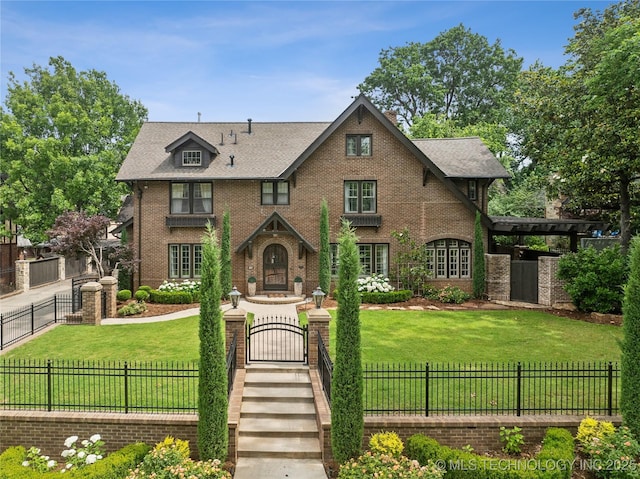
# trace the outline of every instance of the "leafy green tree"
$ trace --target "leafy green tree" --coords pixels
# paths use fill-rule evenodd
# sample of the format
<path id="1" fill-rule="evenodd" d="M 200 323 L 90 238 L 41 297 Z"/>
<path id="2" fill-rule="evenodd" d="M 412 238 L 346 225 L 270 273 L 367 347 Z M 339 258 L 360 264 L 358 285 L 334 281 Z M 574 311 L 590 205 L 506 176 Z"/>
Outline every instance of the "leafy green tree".
<path id="1" fill-rule="evenodd" d="M 324 198 L 321 205 L 320 228 L 320 239 L 319 262 L 319 285 L 322 291 L 326 294 L 330 294 L 331 278 L 331 267 L 330 244 L 329 214 L 327 201 Z"/>
<path id="2" fill-rule="evenodd" d="M 391 236 L 398 241 L 398 248 L 395 248 L 395 255 L 394 262 L 397 266 L 397 278 L 402 285 L 402 288 L 411 290 L 417 295 L 422 294 L 426 291 L 428 280 L 433 278 L 433 272 L 428 268 L 429 258 L 428 252 L 424 243 L 420 244 L 412 238 L 410 230 L 406 227 L 400 231 L 392 231 Z"/>
<path id="3" fill-rule="evenodd" d="M 505 51 L 498 40 L 491 46 L 485 36 L 473 33 L 461 24 L 440 34 L 429 43 L 409 43 L 404 46 L 382 50 L 379 56 L 379 65 L 358 87 L 361 93 L 366 94 L 381 110 L 394 110 L 407 125 L 411 125 L 415 117 L 431 113 L 442 119 L 454 119 L 462 126 L 481 122 L 498 123 L 504 119 L 506 108 L 510 101 L 523 61 L 511 50 Z"/>
<path id="4" fill-rule="evenodd" d="M 1 111 L 0 126 L 0 170 L 6 177 L 0 187 L 0 209 L 4 217 L 21 226 L 23 234 L 33 242 L 43 241 L 58 216 L 67 211 L 83 211 L 90 216 L 98 214 L 113 218 L 121 204 L 121 198 L 127 186 L 114 181 L 120 166 L 147 115 L 147 110 L 139 103 L 122 94 L 116 84 L 108 80 L 105 73 L 93 70 L 78 72 L 62 56 L 49 59 L 49 67 L 34 66 L 24 69 L 29 81 L 20 82 L 12 72 L 9 77 L 5 106 Z"/>
<path id="5" fill-rule="evenodd" d="M 221 243 L 221 261 L 220 280 L 222 291 L 222 298 L 227 298 L 233 287 L 232 282 L 231 246 L 231 236 L 230 213 L 228 209 L 226 209 L 223 214 L 223 223 Z"/>
<path id="6" fill-rule="evenodd" d="M 631 243 L 630 260 L 630 270 L 629 279 L 625 290 L 623 310 L 623 329 L 624 335 L 621 345 L 622 356 L 621 361 L 621 388 L 620 407 L 624 422 L 631 430 L 636 438 L 640 437 L 640 395 L 640 237 L 636 237 Z"/>
<path id="7" fill-rule="evenodd" d="M 103 259 L 103 251 L 100 247 L 100 241 L 104 238 L 110 222 L 109 218 L 101 215 L 94 215 L 90 216 L 83 212 L 68 211 L 56 218 L 54 225 L 47 233 L 51 239 L 51 250 L 63 256 L 78 257 L 89 256 L 95 266 L 100 279 L 104 276 Z"/>
<path id="8" fill-rule="evenodd" d="M 484 248 L 483 235 L 480 212 L 476 210 L 474 230 L 474 244 L 473 267 L 473 298 L 480 299 L 484 297 L 485 289 L 485 267 Z"/>
<path id="9" fill-rule="evenodd" d="M 361 453 L 364 427 L 363 394 L 363 384 L 361 358 L 361 343 L 359 310 L 361 301 L 357 283 L 361 270 L 356 235 L 349 222 L 344 221 L 338 238 L 339 246 L 338 302 L 336 324 L 336 354 L 332 378 L 331 437 L 333 456 L 338 463 L 342 463 L 351 458 L 356 458 Z"/>
<path id="10" fill-rule="evenodd" d="M 200 342 L 200 356 L 198 398 L 198 449 L 202 460 L 218 459 L 223 462 L 227 458 L 228 440 L 228 399 L 225 348 L 220 303 L 221 294 L 220 279 L 220 252 L 216 232 L 209 223 L 202 240 L 203 245 L 199 338 Z"/>
<path id="11" fill-rule="evenodd" d="M 576 33 L 565 50 L 571 57 L 558 71 L 536 64 L 522 75 L 513 110 L 514 117 L 523 152 L 535 165 L 540 177 L 549 184 L 549 193 L 555 197 L 561 195 L 570 198 L 568 205 L 576 213 L 586 210 L 617 209 L 623 253 L 628 247 L 632 233 L 632 205 L 640 199 L 637 181 L 640 176 L 640 137 L 638 133 L 638 119 L 640 115 L 640 91 L 637 87 L 640 70 L 640 2 L 636 0 L 627 0 L 610 6 L 602 12 L 593 13 L 590 9 L 581 9 L 575 16 L 582 21 L 574 28 Z"/>

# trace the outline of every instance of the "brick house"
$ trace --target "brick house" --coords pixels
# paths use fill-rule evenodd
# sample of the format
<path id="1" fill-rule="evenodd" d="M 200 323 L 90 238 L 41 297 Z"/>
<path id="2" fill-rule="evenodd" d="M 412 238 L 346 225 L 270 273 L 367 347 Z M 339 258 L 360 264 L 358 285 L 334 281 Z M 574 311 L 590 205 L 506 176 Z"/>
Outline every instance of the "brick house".
<path id="1" fill-rule="evenodd" d="M 509 175 L 479 138 L 433 139 L 409 140 L 395 125 L 392 116 L 385 115 L 363 96 L 358 96 L 334 122 L 257 123 L 145 122 L 116 178 L 132 186 L 133 207 L 129 237 L 141 261 L 133 286 L 145 284 L 156 288 L 163 280 L 197 278 L 200 272 L 201 238 L 207 221 L 220 228 L 224 210 L 229 209 L 231 226 L 233 283 L 245 294 L 249 277 L 257 278 L 257 292 L 292 291 L 294 278 L 302 277 L 304 293 L 309 294 L 318 284 L 319 221 L 322 199 L 326 199 L 329 207 L 332 249 L 335 258 L 335 244 L 342 217 L 351 221 L 357 232 L 363 275 L 376 272 L 394 277 L 394 255 L 398 246 L 391 233 L 408 228 L 413 239 L 423 242 L 431 252 L 435 286 L 449 284 L 472 290 L 472 263 L 475 212 L 479 209 L 484 217 L 485 252 L 491 220 L 486 216 L 488 186 L 495 180 Z"/>

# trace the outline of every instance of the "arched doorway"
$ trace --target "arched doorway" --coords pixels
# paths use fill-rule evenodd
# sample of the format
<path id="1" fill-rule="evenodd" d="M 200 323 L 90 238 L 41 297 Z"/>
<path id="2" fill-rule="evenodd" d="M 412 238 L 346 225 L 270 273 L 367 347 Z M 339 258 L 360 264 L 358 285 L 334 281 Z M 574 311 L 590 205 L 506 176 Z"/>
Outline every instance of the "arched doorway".
<path id="1" fill-rule="evenodd" d="M 263 254 L 263 284 L 265 290 L 287 290 L 288 280 L 288 255 L 285 247 L 278 244 L 273 244 L 266 247 Z"/>

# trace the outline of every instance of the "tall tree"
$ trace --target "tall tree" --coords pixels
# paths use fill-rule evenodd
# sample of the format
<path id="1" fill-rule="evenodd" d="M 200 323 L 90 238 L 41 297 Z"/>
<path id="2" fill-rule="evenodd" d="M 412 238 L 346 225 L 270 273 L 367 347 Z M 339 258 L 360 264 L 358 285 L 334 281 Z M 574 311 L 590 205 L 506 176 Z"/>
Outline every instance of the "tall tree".
<path id="1" fill-rule="evenodd" d="M 515 97 L 514 111 L 524 154 L 534 162 L 539 173 L 549 184 L 550 194 L 567 196 L 574 211 L 617 208 L 623 252 L 627 249 L 632 235 L 631 220 L 632 207 L 640 199 L 637 182 L 640 177 L 640 138 L 638 134 L 640 113 L 640 91 L 638 84 L 640 73 L 640 0 L 629 0 L 610 6 L 603 12 L 594 13 L 589 9 L 580 10 L 575 16 L 582 21 L 575 27 L 576 33 L 565 50 L 571 58 L 558 71 L 537 64 L 522 74 L 521 86 Z"/>
<path id="2" fill-rule="evenodd" d="M 364 427 L 363 397 L 363 388 L 359 307 L 361 302 L 357 282 L 361 269 L 357 244 L 357 238 L 349 223 L 345 221 L 342 225 L 338 240 L 339 248 L 339 261 L 336 336 L 336 355 L 332 379 L 331 438 L 333 456 L 338 463 L 342 463 L 351 458 L 357 457 L 361 452 Z"/>
<path id="3" fill-rule="evenodd" d="M 0 117 L 0 170 L 6 177 L 0 188 L 0 209 L 5 217 L 20 225 L 25 236 L 35 242 L 44 240 L 46 231 L 53 225 L 55 218 L 66 211 L 84 211 L 89 215 L 99 214 L 114 218 L 127 185 L 115 183 L 114 179 L 121 164 L 147 115 L 147 110 L 139 103 L 122 94 L 116 84 L 108 80 L 106 73 L 93 70 L 78 72 L 62 57 L 50 58 L 48 68 L 35 65 L 24 70 L 29 80 L 21 82 L 10 72 L 5 104 Z"/>
<path id="4" fill-rule="evenodd" d="M 632 242 L 629 265 L 630 269 L 628 282 L 626 286 L 623 305 L 623 340 L 621 344 L 621 389 L 620 408 L 625 424 L 630 427 L 636 438 L 640 437 L 640 396 L 640 237 L 636 237 Z"/>
<path id="5" fill-rule="evenodd" d="M 411 125 L 415 117 L 430 113 L 442 118 L 456 119 L 462 126 L 480 122 L 498 123 L 503 120 L 506 107 L 510 101 L 522 63 L 513 50 L 505 51 L 498 40 L 491 46 L 485 36 L 473 33 L 461 24 L 440 34 L 429 43 L 409 43 L 404 46 L 382 50 L 379 56 L 379 66 L 358 87 L 360 92 L 368 96 L 379 109 L 394 110 L 407 125 Z"/>
<path id="6" fill-rule="evenodd" d="M 202 460 L 218 459 L 223 462 L 227 457 L 228 441 L 228 398 L 225 350 L 220 303 L 221 296 L 220 275 L 220 251 L 215 230 L 209 223 L 202 240 L 203 247 L 199 337 L 200 341 L 200 355 L 198 397 L 198 449 Z"/>
<path id="7" fill-rule="evenodd" d="M 481 222 L 481 215 L 479 211 L 476 211 L 475 219 L 474 232 L 473 279 L 473 294 L 474 298 L 480 299 L 484 297 L 485 289 L 485 266 L 483 232 Z"/>
<path id="8" fill-rule="evenodd" d="M 321 205 L 320 228 L 320 239 L 319 262 L 319 285 L 322 291 L 326 294 L 330 294 L 331 276 L 330 240 L 329 214 L 327 200 L 323 198 Z"/>
<path id="9" fill-rule="evenodd" d="M 52 251 L 65 256 L 89 256 L 95 266 L 100 278 L 104 277 L 103 258 L 103 251 L 100 247 L 100 240 L 104 239 L 110 222 L 109 218 L 99 215 L 90 216 L 83 212 L 70 211 L 64 213 L 57 218 L 52 228 L 47 232 L 51 239 Z"/>
<path id="10" fill-rule="evenodd" d="M 227 298 L 233 287 L 232 282 L 231 246 L 231 234 L 230 213 L 227 207 L 223 214 L 223 223 L 221 243 L 221 261 L 220 280 L 222 291 L 222 297 Z"/>

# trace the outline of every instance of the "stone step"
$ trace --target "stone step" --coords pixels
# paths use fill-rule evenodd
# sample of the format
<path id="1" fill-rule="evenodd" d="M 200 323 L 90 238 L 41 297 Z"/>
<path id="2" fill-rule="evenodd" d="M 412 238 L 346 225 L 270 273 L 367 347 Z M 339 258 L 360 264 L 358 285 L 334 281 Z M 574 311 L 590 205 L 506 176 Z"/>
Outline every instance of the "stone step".
<path id="1" fill-rule="evenodd" d="M 258 362 L 246 366 L 246 373 L 249 374 L 266 372 L 271 373 L 302 373 L 306 372 L 308 375 L 309 367 L 299 363 L 284 362 L 278 363 L 262 363 Z"/>
<path id="2" fill-rule="evenodd" d="M 247 435 L 241 437 L 238 443 L 238 457 L 265 458 L 313 459 L 321 459 L 321 454 L 319 442 L 318 438 L 296 437 L 282 437 L 266 438 L 262 436 L 255 436 Z"/>
<path id="3" fill-rule="evenodd" d="M 310 384 L 310 379 L 308 371 L 290 372 L 264 372 L 252 371 L 245 374 L 245 386 L 257 386 L 302 387 L 308 387 Z"/>
<path id="4" fill-rule="evenodd" d="M 292 479 L 328 479 L 322 461 L 315 459 L 291 459 L 287 460 L 264 458 L 241 458 L 238 462 L 235 470 L 234 479 L 281 479 L 285 478 Z"/>
<path id="5" fill-rule="evenodd" d="M 240 413 L 241 421 L 243 417 L 264 418 L 277 418 L 281 420 L 289 418 L 296 418 L 300 419 L 311 418 L 315 419 L 316 415 L 315 407 L 312 401 L 304 402 L 275 402 L 256 400 L 249 400 L 243 399 L 241 406 Z"/>
<path id="6" fill-rule="evenodd" d="M 313 392 L 310 387 L 304 388 L 274 387 L 265 387 L 245 386 L 243 393 L 243 401 L 247 400 L 270 401 L 276 401 L 280 402 L 284 401 L 295 402 L 313 402 Z"/>
<path id="7" fill-rule="evenodd" d="M 307 418 L 294 418 L 288 419 L 268 417 L 243 417 L 240 422 L 238 428 L 240 436 L 250 435 L 251 436 L 274 437 L 307 437 L 318 438 L 318 429 L 315 419 Z"/>

